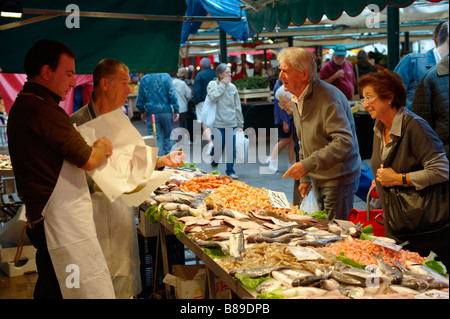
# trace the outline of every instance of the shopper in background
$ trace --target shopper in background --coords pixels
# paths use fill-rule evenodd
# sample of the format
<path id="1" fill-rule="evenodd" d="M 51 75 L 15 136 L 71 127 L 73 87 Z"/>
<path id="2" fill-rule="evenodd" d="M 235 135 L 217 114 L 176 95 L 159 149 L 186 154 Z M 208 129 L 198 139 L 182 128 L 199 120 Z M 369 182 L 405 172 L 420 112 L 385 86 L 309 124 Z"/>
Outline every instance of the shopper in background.
<path id="1" fill-rule="evenodd" d="M 26 230 L 28 237 L 36 249 L 36 261 L 38 276 L 34 293 L 34 298 L 114 298 L 114 293 L 106 264 L 93 228 L 92 207 L 84 171 L 91 170 L 102 164 L 112 153 L 111 141 L 104 137 L 96 141 L 91 148 L 71 123 L 69 117 L 59 105 L 60 101 L 65 99 L 68 92 L 75 86 L 75 53 L 63 43 L 51 40 L 40 40 L 26 53 L 24 65 L 28 79 L 11 108 L 8 121 L 9 150 L 18 192 L 22 198 L 26 208 L 27 225 Z M 83 275 L 80 282 L 80 287 L 67 296 L 62 290 L 67 291 L 65 286 L 66 266 L 72 263 L 76 264 Z M 82 260 L 70 256 L 83 256 Z M 89 291 L 92 286 L 97 286 L 95 290 Z M 86 275 L 92 277 L 85 282 Z"/>
<path id="2" fill-rule="evenodd" d="M 234 170 L 234 162 L 236 149 L 235 144 L 235 130 L 242 130 L 244 126 L 244 122 L 239 94 L 235 85 L 231 83 L 231 70 L 225 63 L 221 63 L 216 67 L 217 78 L 209 83 L 207 88 L 208 96 L 212 103 L 216 103 L 216 117 L 214 127 L 220 132 L 220 136 L 212 135 L 213 144 L 213 148 L 211 152 L 212 160 L 212 168 L 217 169 L 219 159 L 225 151 L 226 174 L 234 179 L 238 178 Z M 232 141 L 231 145 L 227 142 Z"/>
<path id="3" fill-rule="evenodd" d="M 443 143 L 448 159 L 449 155 L 449 55 L 444 57 L 422 77 L 416 89 L 411 111 L 424 118 L 435 131 Z M 448 30 L 449 24 L 448 21 L 442 26 L 447 28 L 447 35 L 446 44 L 448 48 L 449 43 Z"/>
<path id="4" fill-rule="evenodd" d="M 211 68 L 211 62 L 209 58 L 203 57 L 200 62 L 201 71 L 196 75 L 193 89 L 194 93 L 194 102 L 196 106 L 196 112 L 197 122 L 201 123 L 201 115 L 204 102 L 206 98 L 207 93 L 207 89 L 209 82 L 213 80 L 216 76 L 216 72 Z M 207 152 L 209 153 L 212 147 L 212 143 L 211 134 L 210 128 L 208 128 L 203 124 L 201 124 L 204 133 L 203 133 L 208 143 Z"/>
<path id="5" fill-rule="evenodd" d="M 434 30 L 434 39 L 436 48 L 431 49 L 424 54 L 416 53 L 412 53 L 408 54 L 401 59 L 393 71 L 400 75 L 405 86 L 406 86 L 407 94 L 406 107 L 411 110 L 413 100 L 416 89 L 418 83 L 425 73 L 439 61 L 444 56 L 448 54 L 449 50 L 448 46 L 442 45 L 449 34 L 447 30 L 442 31 L 448 35 L 442 34 L 443 40 L 442 42 L 439 35 L 443 22 L 439 23 Z"/>
<path id="6" fill-rule="evenodd" d="M 192 98 L 192 89 L 187 85 L 186 81 L 188 74 L 187 68 L 181 67 L 183 68 L 179 68 L 175 78 L 173 79 L 173 83 L 176 93 L 179 105 L 179 117 L 178 121 L 174 121 L 173 127 L 176 128 L 180 127 L 185 128 L 186 123 L 185 123 L 188 112 L 188 103 Z"/>
<path id="7" fill-rule="evenodd" d="M 367 53 L 363 50 L 360 50 L 357 55 L 357 62 L 353 65 L 356 82 L 357 82 L 360 77 L 368 73 L 374 72 L 378 72 L 376 66 L 372 64 L 368 61 L 368 57 Z M 356 93 L 357 95 L 358 91 L 357 85 L 355 85 L 355 95 Z"/>
<path id="8" fill-rule="evenodd" d="M 173 122 L 178 120 L 179 116 L 179 106 L 176 92 L 169 74 L 165 73 L 150 73 L 143 76 L 140 82 L 136 104 L 137 108 L 141 114 L 141 119 L 146 122 L 149 135 L 153 135 L 153 129 L 151 115 L 154 115 L 155 119 L 156 135 L 158 151 L 158 156 L 163 156 L 170 153 L 173 143 L 170 137 L 173 127 Z"/>
<path id="9" fill-rule="evenodd" d="M 410 215 L 406 216 L 393 216 L 387 202 L 389 187 L 398 185 L 397 191 L 401 192 L 413 187 L 417 190 L 422 190 L 432 185 L 447 182 L 449 178 L 449 163 L 444 151 L 443 144 L 427 122 L 404 107 L 406 103 L 406 90 L 401 78 L 397 73 L 390 71 L 381 71 L 377 73 L 371 73 L 364 76 L 357 82 L 364 98 L 363 105 L 375 121 L 374 129 L 373 150 L 371 165 L 375 180 L 377 190 L 383 209 L 383 216 L 386 235 L 399 240 L 409 242 L 406 248 L 420 253 L 424 258 L 433 250 L 448 268 L 449 244 L 448 217 L 447 210 L 447 226 L 441 229 L 433 229 L 424 225 L 425 232 L 419 233 L 413 226 L 409 226 L 410 234 L 404 234 L 398 239 L 397 234 L 391 227 L 398 220 L 419 218 L 419 216 Z M 438 207 L 446 201 L 439 197 L 440 205 L 438 201 L 429 207 L 430 211 L 421 211 L 424 215 L 428 214 L 431 220 L 435 217 L 431 207 Z M 400 143 L 389 167 L 385 168 L 383 164 L 397 143 Z M 448 211 L 448 192 L 447 195 L 447 203 L 446 208 Z M 424 221 L 429 219 L 424 217 Z"/>
<path id="10" fill-rule="evenodd" d="M 347 51 L 344 45 L 339 45 L 335 47 L 333 55 L 331 61 L 328 62 L 321 68 L 319 76 L 320 79 L 335 86 L 342 91 L 349 101 L 354 100 L 354 87 L 356 83 L 355 77 L 352 64 L 346 60 Z"/>
<path id="11" fill-rule="evenodd" d="M 232 77 L 232 81 L 235 81 L 239 79 L 246 78 L 248 77 L 248 70 L 253 69 L 255 67 L 253 63 L 247 61 L 247 57 L 246 54 L 242 53 L 240 57 L 241 57 L 241 62 L 240 64 L 236 64 L 236 69 L 235 73 Z"/>
<path id="12" fill-rule="evenodd" d="M 295 158 L 294 141 L 290 125 L 292 121 L 292 112 L 290 116 L 284 109 L 284 104 L 291 104 L 291 93 L 284 90 L 284 86 L 279 78 L 274 87 L 274 117 L 275 125 L 278 129 L 278 138 L 280 139 L 273 149 L 271 155 L 267 160 L 269 164 L 268 168 L 270 172 L 276 172 L 278 168 L 278 155 L 286 146 L 290 165 L 295 164 Z"/>
<path id="13" fill-rule="evenodd" d="M 282 178 L 290 177 L 294 179 L 301 179 L 299 189 L 302 197 L 308 194 L 312 187 L 320 210 L 327 210 L 328 220 L 339 219 L 347 219 L 348 212 L 353 208 L 353 199 L 359 184 L 361 161 L 353 116 L 347 99 L 339 89 L 317 78 L 315 55 L 307 50 L 302 48 L 291 47 L 284 50 L 277 56 L 280 63 L 280 78 L 284 85 L 284 89 L 292 94 L 294 122 L 299 140 L 300 146 L 300 161 L 291 166 Z"/>

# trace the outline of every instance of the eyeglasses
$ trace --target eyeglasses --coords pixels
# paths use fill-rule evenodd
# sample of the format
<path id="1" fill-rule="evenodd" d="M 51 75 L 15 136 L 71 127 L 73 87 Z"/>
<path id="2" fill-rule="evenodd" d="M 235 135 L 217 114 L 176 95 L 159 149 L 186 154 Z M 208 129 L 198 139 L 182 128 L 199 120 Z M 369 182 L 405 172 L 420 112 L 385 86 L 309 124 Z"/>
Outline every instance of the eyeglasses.
<path id="1" fill-rule="evenodd" d="M 364 104 L 365 102 L 370 103 L 374 100 L 375 100 L 377 96 L 369 96 L 365 98 L 360 100 L 361 104 L 365 105 Z"/>

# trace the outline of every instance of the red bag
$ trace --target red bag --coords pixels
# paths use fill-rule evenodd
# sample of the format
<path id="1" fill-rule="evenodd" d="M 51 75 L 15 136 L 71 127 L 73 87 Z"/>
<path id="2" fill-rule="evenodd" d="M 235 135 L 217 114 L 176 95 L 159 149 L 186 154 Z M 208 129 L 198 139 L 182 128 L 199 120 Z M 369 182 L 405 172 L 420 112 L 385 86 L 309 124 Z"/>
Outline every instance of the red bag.
<path id="1" fill-rule="evenodd" d="M 385 237 L 384 224 L 383 217 L 383 213 L 382 209 L 370 210 L 370 200 L 371 194 L 375 188 L 374 184 L 369 190 L 367 197 L 367 211 L 365 211 L 354 209 L 351 210 L 348 215 L 348 220 L 356 224 L 359 222 L 362 226 L 362 228 L 372 224 L 373 230 L 373 235 L 380 237 Z M 376 199 L 378 197 L 372 196 Z"/>

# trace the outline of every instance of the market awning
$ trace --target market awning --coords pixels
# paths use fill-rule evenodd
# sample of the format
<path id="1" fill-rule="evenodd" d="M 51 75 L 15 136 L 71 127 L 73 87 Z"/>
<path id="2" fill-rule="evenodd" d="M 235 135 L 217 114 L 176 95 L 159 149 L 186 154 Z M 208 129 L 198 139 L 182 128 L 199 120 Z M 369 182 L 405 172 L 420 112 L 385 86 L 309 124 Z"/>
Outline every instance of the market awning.
<path id="1" fill-rule="evenodd" d="M 291 23 L 298 26 L 304 24 L 307 19 L 313 23 L 317 23 L 321 21 L 324 15 L 331 20 L 336 20 L 345 12 L 352 17 L 358 16 L 363 11 L 366 6 L 377 8 L 381 11 L 390 3 L 399 8 L 407 7 L 414 3 L 414 0 L 347 0 L 343 1 L 329 0 L 281 0 L 277 1 L 269 0 L 241 0 L 249 6 L 246 11 L 247 21 L 249 29 L 261 34 L 263 28 L 271 32 L 277 26 L 283 29 L 287 28 Z M 428 0 L 431 2 L 438 2 L 441 0 Z"/>
<path id="2" fill-rule="evenodd" d="M 3 46 L 0 52 L 0 65 L 4 73 L 24 73 L 23 63 L 26 52 L 38 40 L 44 38 L 58 40 L 65 43 L 74 50 L 77 56 L 76 65 L 77 74 L 91 74 L 96 64 L 103 58 L 115 58 L 127 64 L 132 72 L 140 73 L 155 72 L 176 72 L 178 66 L 181 31 L 183 20 L 179 18 L 184 16 L 186 11 L 186 0 L 180 0 L 131 0 L 125 1 L 121 0 L 95 1 L 90 0 L 66 1 L 25 0 L 21 1 L 24 12 L 22 19 L 6 18 L 0 17 L 0 38 Z M 79 19 L 79 28 L 70 28 L 70 22 L 75 20 L 74 11 L 69 9 L 67 14 L 60 14 L 66 11 L 70 3 L 75 3 L 81 13 Z M 166 16 L 175 17 L 175 19 L 165 19 Z M 41 12 L 32 14 L 26 12 Z"/>
<path id="3" fill-rule="evenodd" d="M 186 0 L 187 4 L 186 16 L 205 16 L 209 15 L 214 18 L 228 16 L 235 16 L 243 19 L 239 21 L 217 21 L 220 28 L 237 40 L 246 42 L 249 37 L 249 34 L 245 17 L 245 12 L 241 8 L 241 2 L 237 0 L 218 1 L 216 0 Z M 185 21 L 182 28 L 181 45 L 185 45 L 189 35 L 197 33 L 201 25 L 202 21 Z"/>

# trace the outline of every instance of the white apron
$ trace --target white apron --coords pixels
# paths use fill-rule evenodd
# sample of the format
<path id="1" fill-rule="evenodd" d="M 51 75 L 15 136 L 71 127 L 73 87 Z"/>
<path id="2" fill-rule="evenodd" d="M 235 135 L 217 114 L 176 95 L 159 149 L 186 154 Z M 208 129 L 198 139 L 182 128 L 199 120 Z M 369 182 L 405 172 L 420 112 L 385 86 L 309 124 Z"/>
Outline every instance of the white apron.
<path id="1" fill-rule="evenodd" d="M 45 232 L 48 249 L 58 280 L 63 298 L 68 299 L 111 299 L 115 298 L 114 290 L 108 267 L 97 237 L 93 216 L 93 209 L 85 174 L 83 170 L 65 160 L 55 187 L 42 213 L 45 218 Z"/>

